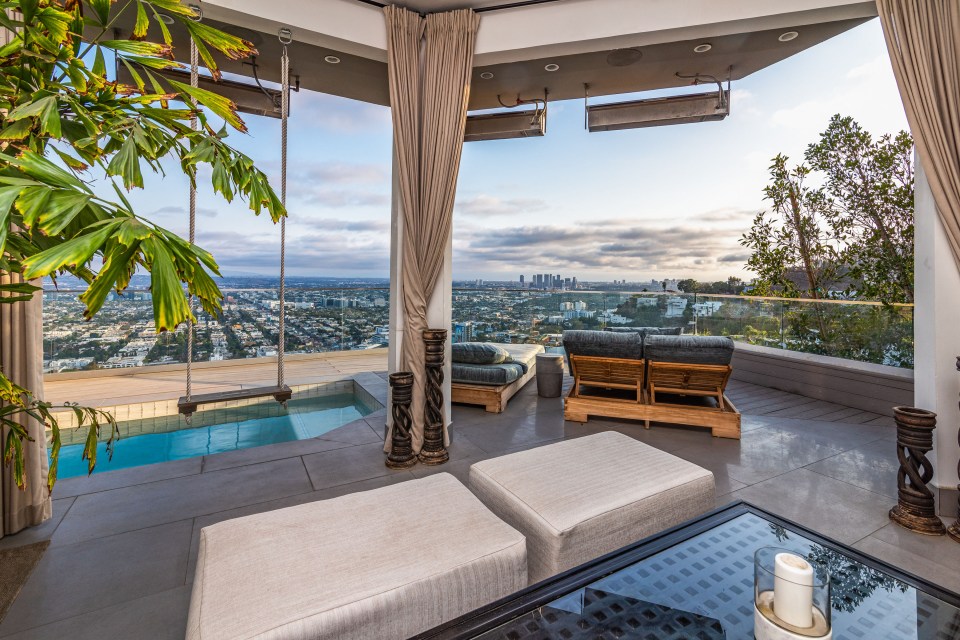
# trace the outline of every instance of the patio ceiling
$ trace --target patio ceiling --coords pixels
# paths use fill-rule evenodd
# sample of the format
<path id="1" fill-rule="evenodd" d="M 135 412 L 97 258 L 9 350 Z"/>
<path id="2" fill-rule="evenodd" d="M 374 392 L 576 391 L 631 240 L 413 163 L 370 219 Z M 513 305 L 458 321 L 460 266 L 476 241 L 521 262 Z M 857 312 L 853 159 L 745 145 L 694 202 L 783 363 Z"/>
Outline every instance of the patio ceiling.
<path id="1" fill-rule="evenodd" d="M 582 98 L 587 83 L 592 97 L 690 85 L 674 75 L 698 73 L 739 80 L 865 22 L 875 15 L 869 2 L 803 0 L 791 4 L 791 11 L 778 13 L 761 2 L 756 8 L 743 7 L 757 2 L 742 2 L 713 17 L 710 4 L 697 11 L 697 0 L 683 16 L 657 14 L 658 5 L 647 0 L 633 0 L 627 7 L 622 0 L 559 0 L 514 8 L 494 9 L 517 4 L 503 0 L 409 0 L 406 6 L 421 11 L 439 11 L 466 6 L 493 10 L 485 13 L 478 40 L 469 109 L 473 110 L 499 107 L 498 95 L 508 102 L 519 94 L 526 98 L 540 96 L 548 89 L 552 100 Z M 294 72 L 306 89 L 383 105 L 389 104 L 381 9 L 360 0 L 320 0 L 306 4 L 287 0 L 277 0 L 266 18 L 262 3 L 204 1 L 205 21 L 254 42 L 260 53 L 260 78 L 278 83 L 280 46 L 275 32 L 282 26 L 292 26 L 295 40 L 290 49 Z M 611 29 L 609 19 L 597 24 L 586 23 L 572 33 L 568 22 L 584 11 L 619 10 L 626 25 Z M 236 61 L 222 60 L 223 71 L 249 77 L 250 66 Z M 179 59 L 185 59 L 185 32 L 172 30 Z M 778 38 L 789 30 L 798 32 L 797 38 L 784 42 Z M 707 43 L 712 47 L 707 53 L 694 53 L 694 46 Z M 625 48 L 636 59 L 623 66 Z M 560 67 L 551 73 L 543 68 L 550 63 Z M 645 9 L 642 22 L 638 19 L 637 6 Z M 120 25 L 121 31 L 133 25 Z"/>

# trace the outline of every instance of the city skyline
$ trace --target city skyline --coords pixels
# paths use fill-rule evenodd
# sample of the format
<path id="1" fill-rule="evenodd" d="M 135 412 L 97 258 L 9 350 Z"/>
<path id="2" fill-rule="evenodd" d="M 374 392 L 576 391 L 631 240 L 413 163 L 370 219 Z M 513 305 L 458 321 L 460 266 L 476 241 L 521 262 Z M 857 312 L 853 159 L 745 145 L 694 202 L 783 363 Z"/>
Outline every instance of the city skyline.
<path id="1" fill-rule="evenodd" d="M 874 20 L 734 84 L 731 116 L 722 122 L 594 134 L 582 130 L 582 101 L 551 102 L 548 134 L 542 138 L 465 144 L 454 214 L 454 278 L 515 281 L 518 271 L 531 275 L 548 263 L 592 281 L 691 277 L 702 281 L 751 276 L 743 268 L 747 255 L 737 241 L 763 206 L 762 193 L 770 158 L 782 151 L 796 162 L 835 112 L 853 116 L 876 136 L 907 127 L 878 22 Z M 290 146 L 287 273 L 295 276 L 384 277 L 388 275 L 392 136 L 388 108 L 303 91 L 293 97 Z M 266 219 L 253 217 L 242 203 L 223 204 L 203 185 L 199 195 L 197 242 L 216 256 L 225 275 L 279 273 L 279 230 Z M 174 231 L 186 234 L 186 180 L 175 170 L 164 179 L 146 175 L 147 189 L 130 194 L 135 209 Z M 250 135 L 233 134 L 230 139 L 273 178 L 279 175 L 279 122 L 249 116 Z"/>

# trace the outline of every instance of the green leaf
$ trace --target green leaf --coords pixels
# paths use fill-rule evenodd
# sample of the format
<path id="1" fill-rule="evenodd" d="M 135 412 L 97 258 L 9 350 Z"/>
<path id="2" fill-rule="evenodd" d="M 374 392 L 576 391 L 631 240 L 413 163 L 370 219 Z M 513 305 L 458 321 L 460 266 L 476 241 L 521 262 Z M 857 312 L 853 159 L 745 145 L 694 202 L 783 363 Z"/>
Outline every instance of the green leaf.
<path id="1" fill-rule="evenodd" d="M 115 220 L 99 226 L 95 231 L 81 235 L 26 258 L 22 261 L 24 266 L 24 278 L 31 279 L 48 275 L 64 267 L 74 267 L 86 264 L 108 239 L 123 220 Z"/>
<path id="2" fill-rule="evenodd" d="M 112 0 L 89 0 L 90 5 L 94 11 L 95 16 L 99 22 L 99 26 L 105 27 L 109 20 L 110 9 L 112 4 Z"/>
<path id="3" fill-rule="evenodd" d="M 93 281 L 79 298 L 86 306 L 85 316 L 91 317 L 99 311 L 118 280 L 128 283 L 131 267 L 139 250 L 138 245 L 126 246 L 117 243 L 104 257 L 103 266 Z M 123 288 L 118 286 L 118 290 Z"/>
<path id="4" fill-rule="evenodd" d="M 180 92 L 189 96 L 203 106 L 208 108 L 240 132 L 246 132 L 246 126 L 237 114 L 235 104 L 230 100 L 216 93 L 173 80 L 168 81 Z"/>
<path id="5" fill-rule="evenodd" d="M 40 229 L 48 235 L 56 235 L 61 233 L 76 217 L 82 211 L 86 208 L 93 196 L 82 192 L 70 191 L 56 191 L 50 199 L 47 210 L 39 217 Z"/>
<path id="6" fill-rule="evenodd" d="M 95 76 L 102 77 L 106 77 L 106 66 L 102 48 L 98 45 L 95 52 L 95 57 L 92 71 Z"/>
<path id="7" fill-rule="evenodd" d="M 172 57 L 172 48 L 165 44 L 139 41 L 125 40 L 106 40 L 98 43 L 103 47 L 126 53 L 145 56 L 162 57 Z"/>
<path id="8" fill-rule="evenodd" d="M 0 187 L 0 256 L 3 255 L 6 242 L 10 228 L 10 212 L 13 204 L 19 195 L 22 187 L 16 186 L 8 186 L 6 187 Z"/>
<path id="9" fill-rule="evenodd" d="M 132 35 L 133 39 L 137 40 L 144 38 L 147 34 L 149 27 L 149 19 L 143 3 L 139 1 L 137 3 L 137 13 L 136 20 Z"/>
<path id="10" fill-rule="evenodd" d="M 208 44 L 232 60 L 238 60 L 246 58 L 257 53 L 252 43 L 220 30 L 200 21 L 188 21 L 184 23 L 194 40 Z"/>
<path id="11" fill-rule="evenodd" d="M 140 166 L 140 158 L 134 138 L 129 135 L 122 144 L 120 149 L 111 160 L 107 168 L 108 175 L 115 175 L 121 177 L 127 189 L 138 187 L 142 188 L 144 183 Z"/>
<path id="12" fill-rule="evenodd" d="M 11 125 L 1 130 L 0 131 L 0 140 L 20 140 L 25 138 L 29 134 L 32 127 L 32 122 L 26 118 L 15 122 Z"/>
<path id="13" fill-rule="evenodd" d="M 32 151 L 25 151 L 18 157 L 14 158 L 0 154 L 0 163 L 6 162 L 21 169 L 26 174 L 41 183 L 63 188 L 75 188 L 90 192 L 89 188 L 72 174 L 40 155 Z"/>
<path id="14" fill-rule="evenodd" d="M 192 318 L 180 280 L 177 275 L 169 248 L 155 236 L 142 241 L 141 245 L 151 273 L 151 291 L 157 332 L 175 329 L 178 324 Z"/>
<path id="15" fill-rule="evenodd" d="M 23 189 L 16 205 L 23 219 L 24 226 L 28 228 L 32 228 L 42 213 L 46 210 L 47 204 L 54 190 L 44 186 Z"/>

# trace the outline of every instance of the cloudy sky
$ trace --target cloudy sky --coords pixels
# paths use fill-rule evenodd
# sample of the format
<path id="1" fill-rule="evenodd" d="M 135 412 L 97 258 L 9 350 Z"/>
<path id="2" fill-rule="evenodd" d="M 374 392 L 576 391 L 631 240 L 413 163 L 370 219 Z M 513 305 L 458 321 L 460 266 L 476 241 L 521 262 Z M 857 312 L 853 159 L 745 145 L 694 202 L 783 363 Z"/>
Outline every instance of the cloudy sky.
<path id="1" fill-rule="evenodd" d="M 465 144 L 454 217 L 454 274 L 456 279 L 516 279 L 520 273 L 550 272 L 592 280 L 692 277 L 701 280 L 750 275 L 742 269 L 746 256 L 737 241 L 756 212 L 764 208 L 762 194 L 770 159 L 780 152 L 798 160 L 835 112 L 853 116 L 875 135 L 907 128 L 877 19 L 733 85 L 732 115 L 722 122 L 589 134 L 583 128 L 582 100 L 551 103 L 547 137 L 532 139 Z M 288 273 L 305 276 L 382 277 L 388 276 L 391 127 L 388 108 L 303 91 L 293 96 L 288 179 Z M 225 274 L 277 274 L 279 230 L 266 219 L 255 218 L 242 203 L 224 204 L 205 190 L 201 192 L 197 243 L 215 254 Z M 133 196 L 134 206 L 165 227 L 186 233 L 186 181 L 173 173 Z M 279 176 L 279 122 L 250 116 L 249 135 L 233 134 L 231 141 L 273 177 Z"/>

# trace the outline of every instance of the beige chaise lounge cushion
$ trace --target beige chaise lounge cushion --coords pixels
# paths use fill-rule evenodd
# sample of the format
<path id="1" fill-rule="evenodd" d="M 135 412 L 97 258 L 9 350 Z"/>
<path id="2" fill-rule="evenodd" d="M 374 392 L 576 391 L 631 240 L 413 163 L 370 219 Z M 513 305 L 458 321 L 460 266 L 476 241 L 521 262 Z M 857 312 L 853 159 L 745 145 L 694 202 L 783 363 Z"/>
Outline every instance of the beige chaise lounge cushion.
<path id="1" fill-rule="evenodd" d="M 605 432 L 482 461 L 471 466 L 469 473 L 470 488 L 490 509 L 527 537 L 528 571 L 531 584 L 583 563 L 689 519 L 714 508 L 714 477 L 710 471 L 616 432 Z"/>
<path id="2" fill-rule="evenodd" d="M 523 588 L 527 582 L 524 537 L 490 513 L 453 475 L 441 474 L 360 493 L 217 523 L 202 530 L 186 636 L 188 640 L 267 638 L 272 639 L 397 639 L 409 637 Z"/>

